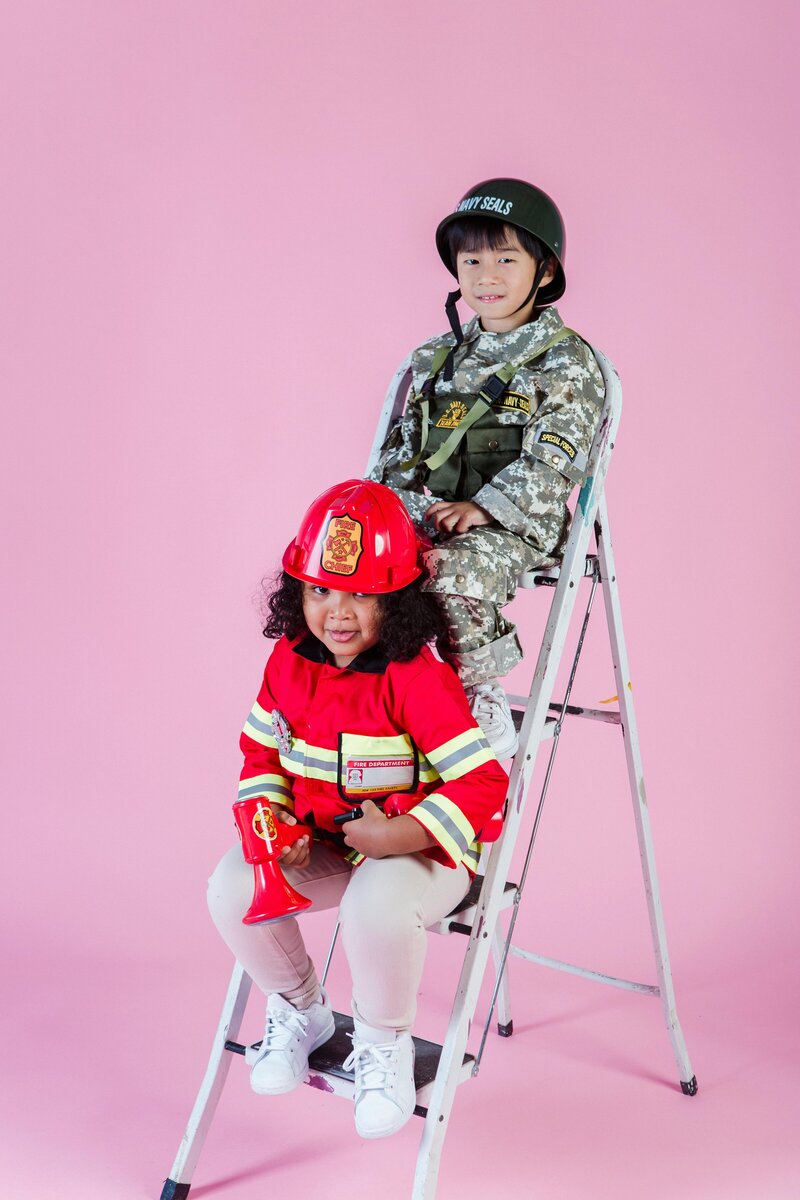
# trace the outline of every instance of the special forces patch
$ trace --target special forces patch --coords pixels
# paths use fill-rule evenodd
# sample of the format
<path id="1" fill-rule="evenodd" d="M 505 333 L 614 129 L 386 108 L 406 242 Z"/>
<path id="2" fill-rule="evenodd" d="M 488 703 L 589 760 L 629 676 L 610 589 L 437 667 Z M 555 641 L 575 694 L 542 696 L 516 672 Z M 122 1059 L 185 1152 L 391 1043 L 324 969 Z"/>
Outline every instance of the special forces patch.
<path id="1" fill-rule="evenodd" d="M 321 563 L 324 570 L 333 574 L 348 576 L 354 574 L 363 549 L 362 532 L 362 523 L 346 514 L 331 518 L 323 540 Z"/>
<path id="2" fill-rule="evenodd" d="M 457 428 L 466 415 L 468 410 L 466 404 L 461 400 L 453 399 L 444 413 L 436 423 L 436 428 L 443 428 L 452 429 Z"/>
<path id="3" fill-rule="evenodd" d="M 571 462 L 575 460 L 577 453 L 577 448 L 562 435 L 554 432 L 543 431 L 539 433 L 537 440 L 540 444 L 549 445 L 560 452 L 564 456 L 568 457 Z"/>

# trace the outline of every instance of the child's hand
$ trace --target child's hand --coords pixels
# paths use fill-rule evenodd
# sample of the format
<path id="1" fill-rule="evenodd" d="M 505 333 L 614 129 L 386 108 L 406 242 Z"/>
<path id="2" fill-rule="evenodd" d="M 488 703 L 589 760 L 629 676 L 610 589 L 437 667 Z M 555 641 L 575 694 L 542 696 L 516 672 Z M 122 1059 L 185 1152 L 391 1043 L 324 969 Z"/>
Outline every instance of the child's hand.
<path id="1" fill-rule="evenodd" d="M 370 858 L 381 858 L 391 853 L 387 841 L 389 821 L 380 808 L 367 798 L 361 805 L 363 816 L 357 820 L 350 822 L 344 827 L 346 844 Z"/>
<path id="2" fill-rule="evenodd" d="M 344 827 L 346 844 L 369 858 L 380 858 L 392 855 L 414 853 L 433 846 L 434 841 L 424 828 L 415 820 L 403 814 L 389 819 L 371 800 L 366 799 L 362 804 L 363 817 L 350 822 Z"/>
<path id="3" fill-rule="evenodd" d="M 495 520 L 487 511 L 471 501 L 455 502 L 438 501 L 430 505 L 425 514 L 425 520 L 431 521 L 438 531 L 448 533 L 463 533 L 474 527 L 492 524 Z"/>
<path id="4" fill-rule="evenodd" d="M 311 852 L 311 839 L 307 835 L 289 846 L 284 847 L 280 853 L 278 861 L 281 868 L 291 867 L 301 869 L 308 865 Z M 294 816 L 281 806 L 277 806 L 271 809 L 277 821 L 281 823 L 292 824 L 298 824 L 297 820 Z"/>

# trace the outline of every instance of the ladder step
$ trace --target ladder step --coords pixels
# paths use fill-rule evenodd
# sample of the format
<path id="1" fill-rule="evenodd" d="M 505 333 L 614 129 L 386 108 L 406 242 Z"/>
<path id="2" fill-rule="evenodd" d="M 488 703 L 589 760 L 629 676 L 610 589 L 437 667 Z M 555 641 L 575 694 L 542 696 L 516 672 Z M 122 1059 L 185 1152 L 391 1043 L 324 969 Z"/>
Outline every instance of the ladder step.
<path id="1" fill-rule="evenodd" d="M 524 707 L 512 707 L 511 712 L 513 722 L 519 734 L 525 714 L 524 705 L 527 698 L 508 696 L 510 704 L 521 703 Z M 554 735 L 555 726 L 557 722 L 554 718 L 549 718 L 545 721 L 541 741 L 550 740 Z"/>
<path id="2" fill-rule="evenodd" d="M 353 1049 L 350 1035 L 353 1030 L 353 1021 L 351 1016 L 334 1011 L 335 1031 L 332 1037 L 311 1054 L 309 1060 L 310 1072 L 308 1085 L 322 1091 L 346 1097 L 352 1100 L 354 1091 L 354 1076 L 352 1071 L 345 1072 L 341 1065 Z M 417 1115 L 424 1116 L 427 1110 L 425 1105 L 437 1073 L 442 1045 L 414 1036 L 415 1054 L 415 1084 L 417 1092 Z M 459 1083 L 471 1077 L 474 1056 L 465 1053 Z M 244 1056 L 248 1047 L 235 1041 L 226 1041 L 225 1048 L 232 1053 Z M 260 1047 L 260 1041 L 252 1044 Z"/>
<path id="3" fill-rule="evenodd" d="M 524 588 L 532 588 L 544 585 L 554 586 L 558 581 L 561 572 L 560 563 L 548 568 L 540 568 L 522 573 L 518 579 L 518 586 Z M 583 572 L 583 577 L 592 577 L 597 573 L 599 579 L 599 557 L 595 554 L 586 554 Z"/>
<path id="4" fill-rule="evenodd" d="M 429 932 L 446 935 L 452 933 L 471 934 L 475 908 L 477 904 L 484 879 L 483 875 L 477 875 L 473 878 L 469 891 L 454 910 L 442 920 L 434 925 L 427 927 Z M 503 898 L 500 906 L 501 910 L 511 907 L 519 884 L 508 880 L 504 886 Z"/>
<path id="5" fill-rule="evenodd" d="M 568 704 L 565 711 L 566 715 L 574 716 L 607 724 L 621 725 L 621 713 L 615 709 L 609 711 Z M 525 707 L 529 698 L 510 694 L 508 698 L 515 727 L 519 734 L 525 714 Z M 557 721 L 556 717 L 548 717 L 545 722 L 541 740 L 546 741 L 553 737 Z M 556 703 L 549 704 L 550 710 L 560 714 L 563 705 Z"/>

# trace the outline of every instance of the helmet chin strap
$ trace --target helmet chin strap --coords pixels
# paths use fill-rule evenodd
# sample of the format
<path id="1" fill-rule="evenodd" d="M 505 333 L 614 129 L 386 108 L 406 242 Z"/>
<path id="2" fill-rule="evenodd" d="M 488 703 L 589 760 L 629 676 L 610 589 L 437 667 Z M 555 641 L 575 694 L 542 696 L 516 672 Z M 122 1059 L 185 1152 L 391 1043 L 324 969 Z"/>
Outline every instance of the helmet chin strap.
<path id="1" fill-rule="evenodd" d="M 536 295 L 542 279 L 547 267 L 547 259 L 542 259 L 539 263 L 531 288 L 526 298 L 511 315 L 514 315 L 524 309 Z"/>
<path id="2" fill-rule="evenodd" d="M 455 351 L 463 341 L 463 332 L 457 309 L 457 302 L 461 297 L 460 288 L 448 293 L 445 305 L 445 311 L 455 339 L 455 344 L 451 349 L 443 366 L 443 377 L 446 382 L 453 378 Z M 542 259 L 539 263 L 529 293 L 525 299 L 511 315 L 515 314 L 525 309 L 537 293 L 548 264 L 548 259 Z"/>
<path id="3" fill-rule="evenodd" d="M 452 380 L 454 367 L 454 352 L 463 341 L 463 332 L 457 309 L 457 302 L 461 297 L 460 288 L 454 291 L 448 293 L 445 306 L 445 311 L 455 339 L 455 344 L 451 349 L 443 365 L 443 376 L 445 381 Z"/>

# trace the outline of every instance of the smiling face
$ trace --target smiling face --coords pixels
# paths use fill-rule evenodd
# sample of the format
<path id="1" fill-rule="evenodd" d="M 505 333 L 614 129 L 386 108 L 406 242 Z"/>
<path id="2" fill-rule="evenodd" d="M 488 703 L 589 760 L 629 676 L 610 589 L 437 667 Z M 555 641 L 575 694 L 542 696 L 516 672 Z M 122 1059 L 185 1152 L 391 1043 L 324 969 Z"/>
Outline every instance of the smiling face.
<path id="1" fill-rule="evenodd" d="M 538 260 L 521 247 L 512 227 L 504 226 L 504 241 L 497 247 L 465 247 L 456 254 L 456 266 L 459 285 L 464 300 L 480 318 L 482 327 L 489 332 L 505 332 L 517 328 L 530 320 L 535 302 L 535 295 L 526 303 L 538 266 Z M 539 283 L 540 288 L 553 280 L 553 270 L 549 267 L 544 273 Z"/>
<path id="2" fill-rule="evenodd" d="M 303 582 L 302 602 L 304 618 L 309 631 L 322 642 L 333 658 L 334 664 L 341 668 L 348 667 L 356 656 L 378 643 L 382 617 L 379 596 L 370 594 L 345 592 Z"/>

